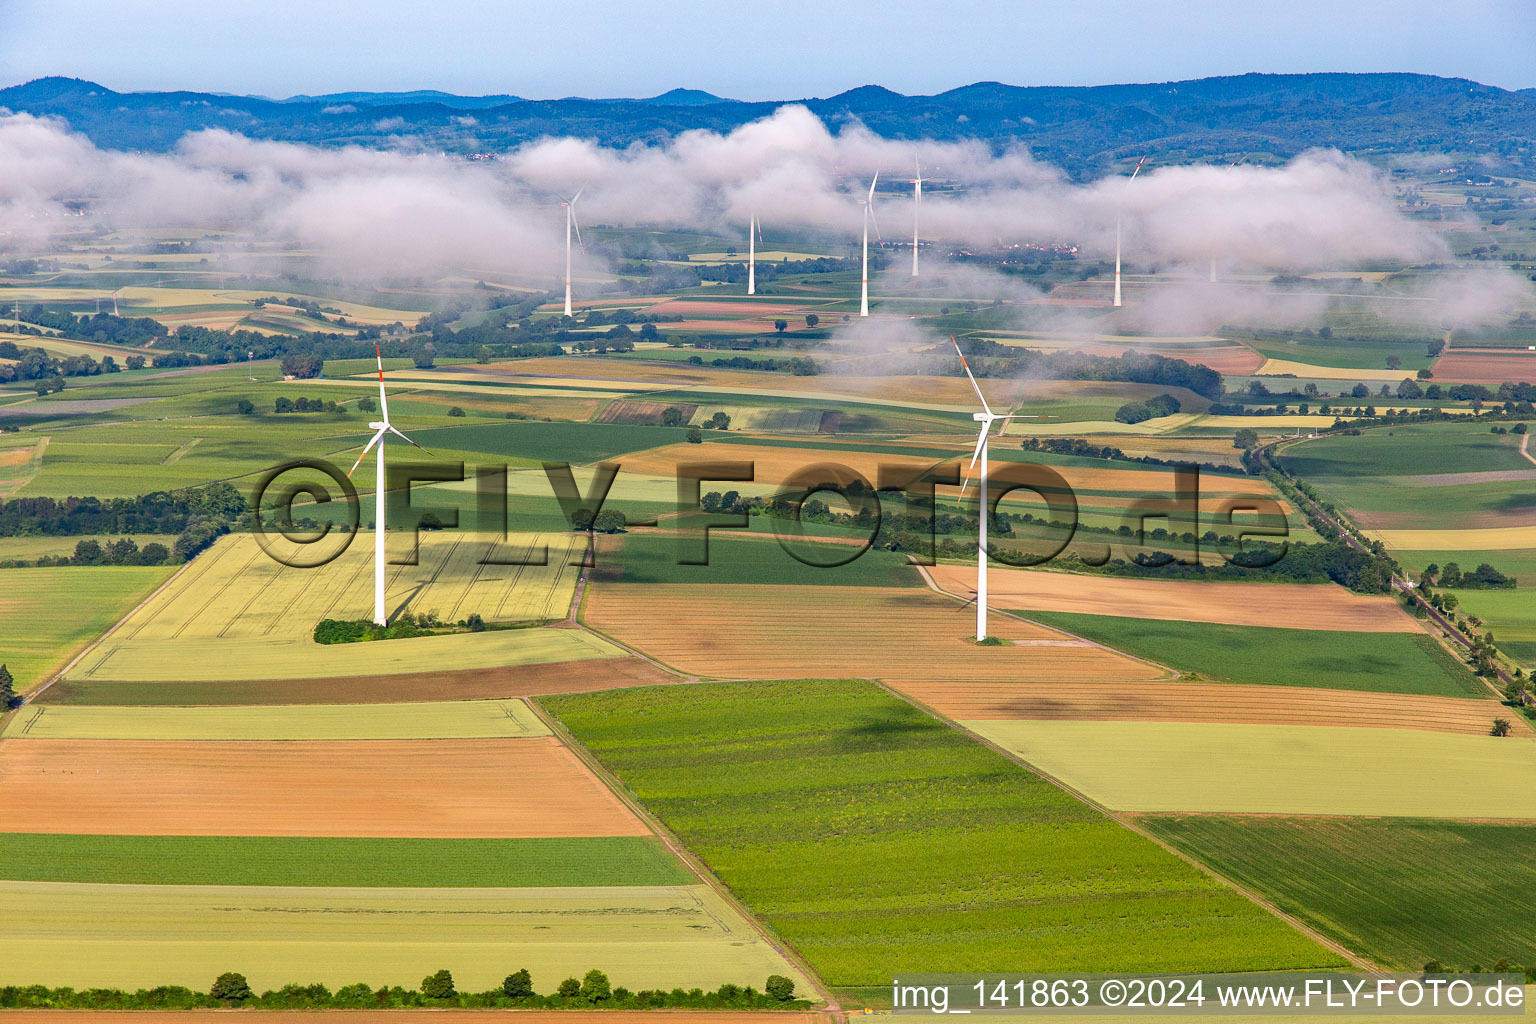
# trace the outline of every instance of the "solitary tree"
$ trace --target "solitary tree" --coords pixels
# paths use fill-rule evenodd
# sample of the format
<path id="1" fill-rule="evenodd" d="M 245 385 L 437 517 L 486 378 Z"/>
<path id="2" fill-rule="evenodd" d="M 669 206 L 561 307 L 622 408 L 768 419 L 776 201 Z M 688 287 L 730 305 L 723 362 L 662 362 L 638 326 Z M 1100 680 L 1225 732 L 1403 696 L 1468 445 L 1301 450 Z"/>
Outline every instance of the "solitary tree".
<path id="1" fill-rule="evenodd" d="M 237 402 L 236 409 L 238 415 L 250 415 L 254 413 L 255 407 L 253 403 L 247 399 L 241 399 Z"/>
<path id="2" fill-rule="evenodd" d="M 1386 357 L 1385 364 L 1389 370 L 1396 370 L 1400 368 L 1402 364 L 1401 358 L 1395 354 L 1391 354 Z"/>
<path id="3" fill-rule="evenodd" d="M 7 709 L 17 702 L 17 696 L 14 689 L 14 680 L 6 665 L 0 662 L 0 710 Z"/>
<path id="4" fill-rule="evenodd" d="M 819 315 L 812 313 L 805 316 L 805 323 L 808 328 L 815 328 L 819 323 Z"/>
<path id="5" fill-rule="evenodd" d="M 1256 430 L 1249 428 L 1240 428 L 1235 432 L 1234 443 L 1234 448 L 1251 448 L 1257 445 L 1258 441 L 1258 436 Z"/>
<path id="6" fill-rule="evenodd" d="M 605 509 L 598 513 L 592 523 L 592 528 L 598 532 L 612 534 L 623 531 L 627 525 L 627 518 L 622 511 L 614 509 Z"/>
<path id="7" fill-rule="evenodd" d="M 461 418 L 467 416 L 465 411 L 462 407 L 454 406 L 449 408 L 446 414 L 450 417 Z"/>
<path id="8" fill-rule="evenodd" d="M 421 984 L 421 990 L 424 996 L 430 999 L 443 1000 L 452 998 L 456 993 L 454 981 L 450 971 L 446 969 L 441 969 L 424 978 Z"/>
<path id="9" fill-rule="evenodd" d="M 673 427 L 681 425 L 683 421 L 682 411 L 676 407 L 668 407 L 661 413 L 661 422 L 663 426 Z"/>
<path id="10" fill-rule="evenodd" d="M 1509 720 L 1501 717 L 1495 719 L 1489 734 L 1496 737 L 1506 737 L 1510 735 L 1511 728 L 1511 724 Z"/>
<path id="11" fill-rule="evenodd" d="M 700 428 L 696 427 L 691 427 L 687 430 L 686 439 L 687 443 L 702 443 L 702 434 Z"/>
<path id="12" fill-rule="evenodd" d="M 593 968 L 586 973 L 580 987 L 580 995 L 589 1001 L 594 1003 L 611 998 L 611 993 L 610 981 L 606 974 L 600 970 Z"/>
<path id="13" fill-rule="evenodd" d="M 504 980 L 502 987 L 503 994 L 511 998 L 525 998 L 534 995 L 530 972 L 526 969 L 519 969 Z"/>
<path id="14" fill-rule="evenodd" d="M 239 1003 L 251 997 L 253 993 L 244 975 L 236 972 L 226 972 L 217 977 L 210 990 L 211 997 L 224 1003 Z"/>
<path id="15" fill-rule="evenodd" d="M 778 319 L 774 321 L 774 326 L 776 331 L 781 334 L 787 330 L 788 326 L 788 321 L 783 319 Z"/>
<path id="16" fill-rule="evenodd" d="M 769 976 L 765 984 L 765 992 L 771 997 L 782 1002 L 788 1001 L 794 997 L 795 984 L 793 980 L 785 976 L 775 974 Z"/>

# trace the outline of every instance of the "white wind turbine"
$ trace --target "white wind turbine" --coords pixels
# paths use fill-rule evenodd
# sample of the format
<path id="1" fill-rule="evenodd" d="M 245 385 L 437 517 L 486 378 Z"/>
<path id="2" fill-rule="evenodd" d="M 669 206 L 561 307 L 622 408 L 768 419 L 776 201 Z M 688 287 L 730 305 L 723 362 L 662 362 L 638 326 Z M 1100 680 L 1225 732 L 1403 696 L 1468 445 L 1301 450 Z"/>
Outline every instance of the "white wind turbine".
<path id="1" fill-rule="evenodd" d="M 922 189 L 922 181 L 920 163 L 915 161 L 916 177 L 910 180 L 914 187 L 914 222 L 912 248 L 912 266 L 911 277 L 919 277 L 918 251 L 919 245 L 918 231 L 919 227 L 919 217 Z"/>
<path id="2" fill-rule="evenodd" d="M 1116 245 L 1114 279 L 1114 288 L 1113 305 L 1118 308 L 1122 306 L 1121 275 L 1121 218 L 1117 212 L 1116 225 Z M 1135 179 L 1145 161 L 1145 155 L 1138 163 L 1131 176 L 1131 180 Z"/>
<path id="3" fill-rule="evenodd" d="M 1214 251 L 1210 258 L 1209 279 L 1209 283 L 1217 283 L 1217 258 Z M 1246 157 L 1247 153 L 1243 153 L 1237 160 L 1232 162 L 1229 166 L 1229 170 L 1241 164 Z"/>
<path id="4" fill-rule="evenodd" d="M 385 589 L 385 460 L 383 439 L 386 433 L 392 433 L 421 450 L 428 451 L 396 429 L 389 420 L 383 374 L 381 353 L 376 343 L 376 357 L 378 365 L 380 406 L 382 419 L 367 425 L 376 432 L 361 453 L 348 474 L 349 479 L 369 451 L 376 448 L 376 468 L 374 605 L 373 622 L 379 626 L 387 625 L 384 593 Z"/>
<path id="5" fill-rule="evenodd" d="M 760 222 L 754 210 L 751 214 L 749 224 L 749 258 L 747 295 L 755 295 L 755 243 L 761 236 Z"/>
<path id="6" fill-rule="evenodd" d="M 976 612 L 976 638 L 978 642 L 986 639 L 987 602 L 988 598 L 987 581 L 988 558 L 987 551 L 987 534 L 989 513 L 988 466 L 988 437 L 993 423 L 1018 418 L 1041 418 L 1036 415 L 997 415 L 991 411 L 955 339 L 951 336 L 952 343 L 983 408 L 983 412 L 973 414 L 973 419 L 981 425 L 962 496 L 969 483 L 969 472 L 980 462 L 979 483 L 978 554 Z"/>
<path id="7" fill-rule="evenodd" d="M 869 314 L 868 288 L 869 276 L 869 259 L 868 244 L 870 224 L 874 219 L 874 194 L 878 178 L 878 170 L 872 179 L 867 198 L 862 203 L 864 209 L 861 292 L 860 316 L 866 318 Z M 877 239 L 880 238 L 877 221 L 875 227 Z"/>
<path id="8" fill-rule="evenodd" d="M 569 200 L 561 200 L 566 212 L 565 269 L 564 315 L 568 317 L 573 315 L 572 306 L 572 232 L 574 227 L 576 239 L 584 251 L 584 246 L 581 242 L 579 227 L 574 214 L 575 204 L 584 190 L 584 187 L 576 192 Z"/>

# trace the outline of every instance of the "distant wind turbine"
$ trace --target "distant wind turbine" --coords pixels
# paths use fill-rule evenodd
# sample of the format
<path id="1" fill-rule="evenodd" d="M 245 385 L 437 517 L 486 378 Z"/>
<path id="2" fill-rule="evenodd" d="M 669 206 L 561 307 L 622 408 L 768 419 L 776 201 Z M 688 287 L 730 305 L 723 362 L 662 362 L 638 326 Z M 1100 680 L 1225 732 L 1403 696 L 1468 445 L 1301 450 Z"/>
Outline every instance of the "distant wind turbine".
<path id="1" fill-rule="evenodd" d="M 1117 308 L 1122 306 L 1121 272 L 1121 218 L 1117 212 L 1116 227 L 1116 247 L 1114 281 L 1114 292 L 1113 305 Z M 1145 155 L 1138 163 L 1131 176 L 1131 180 L 1135 179 L 1146 159 Z"/>
<path id="2" fill-rule="evenodd" d="M 1213 252 L 1210 259 L 1209 280 L 1210 283 L 1216 283 L 1217 279 L 1217 258 L 1215 253 Z M 1230 164 L 1228 170 L 1234 168 L 1243 162 L 1246 158 L 1246 152 Z"/>
<path id="3" fill-rule="evenodd" d="M 994 422 L 1022 418 L 1042 418 L 1036 415 L 997 415 L 991 411 L 955 339 L 951 334 L 951 341 L 982 406 L 983 412 L 973 414 L 973 419 L 981 425 L 979 435 L 961 495 L 969 484 L 969 472 L 980 463 L 979 488 L 977 596 L 976 601 L 976 638 L 978 642 L 987 639 L 987 571 L 988 567 L 987 538 L 989 511 L 988 466 L 988 436 Z"/>
<path id="4" fill-rule="evenodd" d="M 420 450 L 427 451 L 394 427 L 389 419 L 382 366 L 381 350 L 376 342 L 376 357 L 378 366 L 380 407 L 382 419 L 367 425 L 377 431 L 362 451 L 348 474 L 349 479 L 369 451 L 376 448 L 376 476 L 374 578 L 374 603 L 373 622 L 379 626 L 387 625 L 384 591 L 385 541 L 385 469 L 384 438 L 386 433 L 392 433 Z"/>
<path id="5" fill-rule="evenodd" d="M 915 277 L 919 276 L 918 252 L 919 244 L 918 232 L 919 228 L 919 217 L 922 189 L 922 181 L 920 163 L 915 161 L 916 177 L 910 180 L 914 187 L 914 222 L 912 248 L 912 267 L 911 276 Z"/>
<path id="6" fill-rule="evenodd" d="M 576 239 L 584 251 L 584 246 L 581 242 L 579 226 L 575 218 L 574 209 L 576 203 L 583 191 L 584 187 L 576 192 L 569 200 L 561 200 L 566 212 L 565 277 L 564 315 L 568 317 L 573 315 L 572 306 L 572 232 L 574 227 Z"/>
<path id="7" fill-rule="evenodd" d="M 749 224 L 749 258 L 747 295 L 755 295 L 755 243 L 761 236 L 760 222 L 754 210 L 751 214 Z"/>
<path id="8" fill-rule="evenodd" d="M 861 203 L 864 207 L 863 246 L 860 316 L 866 318 L 869 314 L 868 282 L 869 278 L 869 259 L 868 244 L 870 224 L 874 219 L 874 194 L 878 178 L 878 170 L 872 179 L 867 198 Z M 880 236 L 877 221 L 874 226 L 878 240 Z"/>

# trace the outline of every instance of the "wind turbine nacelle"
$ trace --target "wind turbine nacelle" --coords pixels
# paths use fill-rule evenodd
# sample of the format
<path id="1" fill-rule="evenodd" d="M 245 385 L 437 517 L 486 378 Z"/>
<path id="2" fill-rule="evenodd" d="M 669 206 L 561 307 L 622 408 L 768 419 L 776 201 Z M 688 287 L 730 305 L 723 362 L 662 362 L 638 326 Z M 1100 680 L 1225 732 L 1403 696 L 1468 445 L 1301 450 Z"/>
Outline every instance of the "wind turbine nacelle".
<path id="1" fill-rule="evenodd" d="M 977 412 L 979 413 L 973 413 L 973 420 L 979 422 L 985 422 L 990 421 L 992 417 L 985 413 Z"/>
<path id="2" fill-rule="evenodd" d="M 369 428 L 375 430 L 380 430 L 386 428 L 387 424 L 383 422 L 371 422 L 367 424 Z"/>

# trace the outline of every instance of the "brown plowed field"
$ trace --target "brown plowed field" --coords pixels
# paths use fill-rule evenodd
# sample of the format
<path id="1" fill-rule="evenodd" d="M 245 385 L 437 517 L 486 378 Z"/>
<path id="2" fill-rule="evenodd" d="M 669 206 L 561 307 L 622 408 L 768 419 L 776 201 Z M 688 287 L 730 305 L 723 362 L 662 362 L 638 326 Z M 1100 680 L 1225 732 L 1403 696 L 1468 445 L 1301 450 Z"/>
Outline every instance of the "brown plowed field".
<path id="1" fill-rule="evenodd" d="M 195 704 L 291 704 L 388 703 L 417 700 L 465 700 L 585 692 L 677 682 L 677 678 L 638 658 L 625 657 L 434 672 L 369 676 L 200 681 L 115 681 L 63 680 L 42 693 L 38 703 L 69 704 L 119 703 L 113 693 L 132 693 L 132 703 L 158 705 Z"/>
<path id="2" fill-rule="evenodd" d="M 1055 572 L 992 568 L 988 577 L 989 596 L 993 606 L 1027 610 L 1072 612 L 1136 618 L 1326 630 L 1377 632 L 1418 632 L 1421 628 L 1388 596 L 1358 595 L 1332 584 L 1256 584 L 1124 579 Z M 971 596 L 975 589 L 975 568 L 962 565 L 936 565 L 929 570 L 936 583 L 953 594 Z"/>
<path id="3" fill-rule="evenodd" d="M 0 740 L 0 832 L 166 835 L 221 835 L 493 838 L 646 835 L 648 829 L 555 738 L 522 738 L 505 740 L 242 741 Z"/>
<path id="4" fill-rule="evenodd" d="M 1536 353 L 1518 352 L 1505 349 L 1486 350 L 1464 349 L 1451 349 L 1438 359 L 1432 367 L 1436 381 L 1458 381 L 1496 385 L 1506 381 L 1523 382 L 1536 382 Z"/>
<path id="5" fill-rule="evenodd" d="M 1423 696 L 1395 695 L 1315 688 L 1180 682 L 1145 683 L 1130 686 L 1113 683 L 1056 684 L 988 684 L 893 680 L 888 685 L 945 716 L 960 721 L 1013 720 L 1153 721 L 1381 727 L 1486 735 L 1496 707 L 1491 701 Z"/>
<path id="6" fill-rule="evenodd" d="M 974 644 L 974 610 L 924 589 L 814 586 L 719 587 L 677 584 L 622 584 L 594 583 L 585 610 L 587 623 L 681 670 L 717 678 L 877 677 L 1022 681 L 1147 680 L 1165 675 L 1161 669 L 1046 628 L 994 613 L 988 631 L 1013 645 L 981 648 Z"/>

